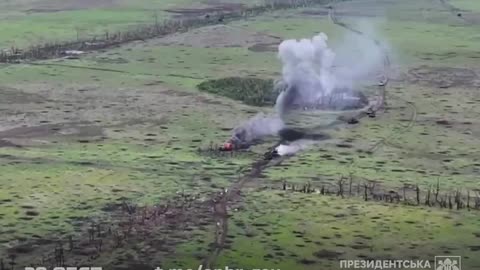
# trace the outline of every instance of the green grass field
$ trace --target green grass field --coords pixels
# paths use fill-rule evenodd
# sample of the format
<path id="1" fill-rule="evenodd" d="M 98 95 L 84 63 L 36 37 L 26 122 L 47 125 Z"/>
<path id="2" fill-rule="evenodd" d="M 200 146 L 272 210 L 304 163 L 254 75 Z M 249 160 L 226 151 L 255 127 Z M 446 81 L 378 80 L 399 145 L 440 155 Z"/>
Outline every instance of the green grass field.
<path id="1" fill-rule="evenodd" d="M 478 195 L 480 115 L 478 90 L 480 86 L 480 24 L 474 23 L 478 10 L 475 0 L 457 0 L 448 2 L 462 10 L 468 20 L 463 20 L 434 0 L 375 1 L 353 0 L 335 4 L 339 19 L 352 26 L 369 25 L 370 34 L 386 43 L 392 62 L 387 95 L 388 109 L 374 118 L 361 119 L 360 124 L 328 130 L 333 139 L 313 146 L 254 176 L 248 177 L 249 170 L 277 140 L 272 138 L 246 152 L 219 155 L 205 150 L 226 140 L 234 128 L 259 112 L 270 113 L 274 108 L 249 106 L 233 99 L 198 91 L 197 85 L 208 80 L 235 76 L 275 80 L 282 72 L 275 50 L 280 40 L 291 38 L 307 38 L 324 31 L 335 48 L 350 34 L 330 20 L 324 7 L 289 9 L 156 39 L 134 42 L 103 51 L 90 52 L 75 60 L 57 59 L 0 66 L 0 257 L 8 263 L 10 254 L 16 254 L 17 267 L 42 265 L 59 243 L 68 250 L 69 238 L 75 239 L 74 247 L 64 255 L 67 264 L 100 265 L 107 269 L 197 268 L 200 264 L 218 268 L 339 269 L 339 259 L 386 259 L 431 260 L 440 255 L 462 255 L 462 270 L 480 268 L 479 250 L 480 224 L 478 210 L 456 209 L 423 206 L 425 191 L 440 186 L 442 196 L 469 192 L 471 206 Z M 0 1 L 0 48 L 22 47 L 50 41 L 75 39 L 77 27 L 85 35 L 94 35 L 152 21 L 156 11 L 161 19 L 171 15 L 161 11 L 171 8 L 202 8 L 215 3 L 184 1 L 113 1 L 110 6 L 100 1 L 82 8 L 66 0 L 61 12 L 48 0 L 38 1 Z M 284 181 L 299 188 L 309 183 L 318 191 L 322 186 L 334 190 L 342 176 L 352 178 L 355 186 L 376 181 L 379 190 L 400 192 L 405 185 L 421 187 L 422 206 L 363 199 L 361 191 L 350 197 L 282 191 Z M 226 189 L 239 189 L 226 204 L 208 203 Z M 146 206 L 148 210 L 125 214 L 124 202 Z M 158 220 L 141 217 L 165 205 L 169 206 Z M 91 223 L 103 224 L 95 240 L 88 240 Z M 119 245 L 116 233 L 127 235 L 128 223 L 134 227 Z M 103 239 L 103 250 L 97 250 L 98 239 Z M 183 203 L 183 197 L 192 198 L 192 202 Z M 376 152 L 367 152 L 377 144 Z"/>
<path id="2" fill-rule="evenodd" d="M 63 1 L 45 0 L 13 1 L 4 0 L 0 2 L 0 14 L 2 33 L 0 40 L 0 49 L 8 49 L 12 47 L 25 48 L 34 44 L 41 44 L 50 42 L 91 38 L 95 36 L 101 36 L 108 32 L 112 33 L 117 31 L 124 30 L 143 24 L 148 24 L 172 18 L 175 14 L 167 10 L 187 8 L 210 8 L 208 1 L 176 0 L 166 0 L 156 1 L 152 0 L 130 1 L 114 0 L 86 1 L 80 2 L 72 0 Z M 240 4 L 251 5 L 261 3 L 256 0 L 243 0 L 241 1 L 230 1 L 226 4 Z"/>

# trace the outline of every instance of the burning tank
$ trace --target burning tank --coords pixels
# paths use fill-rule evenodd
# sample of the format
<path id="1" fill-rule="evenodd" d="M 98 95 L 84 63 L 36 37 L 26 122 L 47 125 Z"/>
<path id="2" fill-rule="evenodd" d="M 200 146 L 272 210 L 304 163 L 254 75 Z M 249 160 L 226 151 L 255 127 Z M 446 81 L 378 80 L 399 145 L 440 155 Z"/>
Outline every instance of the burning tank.
<path id="1" fill-rule="evenodd" d="M 316 141 L 328 139 L 329 135 L 324 132 L 324 130 L 335 126 L 340 123 L 345 123 L 345 120 L 353 117 L 363 110 L 367 110 L 371 102 L 364 93 L 346 88 L 339 88 L 335 89 L 328 95 L 319 95 L 314 98 L 311 95 L 307 96 L 303 96 L 299 88 L 295 86 L 289 86 L 282 82 L 278 82 L 275 87 L 275 90 L 278 94 L 276 105 L 276 114 L 271 116 L 258 115 L 242 125 L 234 129 L 232 136 L 219 150 L 228 151 L 246 149 L 267 136 L 272 135 L 281 137 L 281 142 L 286 143 L 298 140 L 312 140 Z"/>
<path id="2" fill-rule="evenodd" d="M 359 115 L 374 115 L 375 110 L 368 114 L 368 110 L 378 104 L 381 99 L 368 95 L 359 88 L 379 67 L 383 67 L 380 54 L 364 59 L 358 55 L 359 61 L 344 63 L 343 59 L 352 53 L 339 50 L 344 57 L 337 58 L 335 53 L 327 44 L 328 38 L 326 34 L 321 33 L 309 39 L 285 40 L 279 45 L 278 56 L 282 64 L 282 78 L 275 85 L 273 90 L 277 96 L 274 116 L 255 118 L 235 129 L 231 138 L 227 143 L 227 150 L 237 145 L 243 148 L 248 146 L 257 140 L 269 135 L 276 135 L 281 137 L 280 144 L 285 145 L 303 139 L 312 141 L 327 138 L 325 130 L 341 124 L 357 124 Z M 370 52 L 370 47 L 363 48 L 366 52 Z M 290 152 L 290 148 L 284 152 Z"/>

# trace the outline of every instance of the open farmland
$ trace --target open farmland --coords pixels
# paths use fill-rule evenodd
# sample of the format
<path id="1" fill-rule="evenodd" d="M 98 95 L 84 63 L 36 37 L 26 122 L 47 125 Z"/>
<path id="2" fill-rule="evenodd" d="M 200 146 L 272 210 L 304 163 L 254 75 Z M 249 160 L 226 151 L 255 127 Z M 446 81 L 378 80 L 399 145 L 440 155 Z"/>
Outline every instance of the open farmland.
<path id="1" fill-rule="evenodd" d="M 171 0 L 154 1 L 150 0 L 133 1 L 121 0 L 101 0 L 95 1 L 91 0 L 83 1 L 68 0 L 64 1 L 46 0 L 29 0 L 11 1 L 5 0 L 0 2 L 0 14 L 2 33 L 0 40 L 0 47 L 9 49 L 13 47 L 21 48 L 49 42 L 82 39 L 97 36 L 102 36 L 107 32 L 113 32 L 133 28 L 143 24 L 150 24 L 172 18 L 186 16 L 196 10 L 202 13 L 213 13 L 238 7 L 242 5 L 249 6 L 259 2 L 254 0 L 230 1 L 226 3 L 221 3 L 213 1 Z"/>
<path id="2" fill-rule="evenodd" d="M 480 7 L 475 0 L 352 0 L 348 1 L 324 1 L 320 4 L 271 11 L 150 39 L 133 41 L 109 48 L 90 51 L 72 59 L 27 60 L 12 64 L 0 64 L 0 248 L 0 270 L 27 266 L 90 265 L 111 269 L 197 268 L 203 264 L 205 268 L 340 269 L 339 259 L 428 260 L 433 265 L 434 256 L 449 255 L 462 256 L 462 267 L 467 270 L 480 268 L 480 230 L 480 154 L 480 63 Z M 348 44 L 354 28 L 369 25 L 364 37 L 381 40 L 391 61 L 387 67 L 386 108 L 372 117 L 361 118 L 358 123 L 339 125 L 325 131 L 331 138 L 290 156 L 268 161 L 263 157 L 277 142 L 278 138 L 269 138 L 246 151 L 218 152 L 216 147 L 230 137 L 232 129 L 259 113 L 273 113 L 273 106 L 255 106 L 218 91 L 204 91 L 197 85 L 224 78 L 250 78 L 270 82 L 281 77 L 282 64 L 277 57 L 277 46 L 285 39 L 309 38 L 321 32 L 326 33 L 333 48 Z M 53 41 L 68 41 L 87 36 L 104 35 L 106 31 L 123 31 L 158 20 L 215 14 L 227 8 L 263 4 L 259 1 L 80 1 L 24 1 L 0 1 L 0 49 L 23 48 Z M 377 76 L 361 84 L 367 89 L 378 89 Z"/>

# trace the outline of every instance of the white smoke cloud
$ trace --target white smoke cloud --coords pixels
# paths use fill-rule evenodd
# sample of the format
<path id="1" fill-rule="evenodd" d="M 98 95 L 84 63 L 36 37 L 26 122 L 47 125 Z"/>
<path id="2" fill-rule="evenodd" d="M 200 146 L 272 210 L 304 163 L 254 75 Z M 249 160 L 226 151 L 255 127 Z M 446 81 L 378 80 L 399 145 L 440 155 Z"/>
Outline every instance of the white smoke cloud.
<path id="1" fill-rule="evenodd" d="M 314 141 L 308 140 L 298 140 L 296 141 L 291 143 L 287 145 L 281 144 L 275 148 L 276 153 L 281 156 L 289 155 L 293 155 L 302 150 L 315 143 Z"/>
<path id="2" fill-rule="evenodd" d="M 283 67 L 282 72 L 283 81 L 287 84 L 301 87 L 301 91 L 299 91 L 299 98 L 303 100 L 319 99 L 331 93 L 335 87 L 336 79 L 332 71 L 333 62 L 335 58 L 335 54 L 327 45 L 328 38 L 326 34 L 321 33 L 311 39 L 291 40 L 285 40 L 279 46 L 278 56 L 282 62 Z"/>
<path id="3" fill-rule="evenodd" d="M 292 102 L 301 104 L 316 103 L 324 104 L 330 102 L 336 90 L 340 89 L 353 91 L 358 88 L 360 81 L 374 77 L 371 75 L 380 73 L 384 66 L 384 54 L 386 49 L 380 47 L 375 41 L 379 39 L 376 35 L 375 29 L 371 24 L 359 22 L 356 27 L 362 31 L 365 35 L 349 32 L 343 38 L 339 44 L 332 49 L 328 44 L 328 37 L 325 33 L 321 33 L 310 39 L 292 40 L 285 40 L 279 45 L 278 56 L 282 63 L 282 80 L 296 92 L 289 95 L 283 93 L 277 101 L 277 108 L 280 113 Z M 288 101 L 282 100 L 288 97 Z"/>
<path id="4" fill-rule="evenodd" d="M 274 115 L 267 116 L 262 113 L 255 116 L 240 126 L 234 129 L 232 140 L 235 142 L 245 142 L 247 143 L 259 140 L 265 137 L 278 134 L 279 131 L 284 128 L 284 124 L 282 120 L 278 116 Z"/>
<path id="5" fill-rule="evenodd" d="M 369 80 L 377 74 L 382 72 L 385 62 L 385 53 L 390 53 L 387 42 L 379 36 L 374 25 L 367 21 L 358 20 L 354 26 L 365 34 L 362 36 L 356 33 L 349 33 L 343 37 L 335 48 L 336 56 L 334 64 L 336 68 L 334 74 L 339 84 L 338 87 L 346 87 L 353 88 L 358 86 L 360 81 Z"/>
<path id="6" fill-rule="evenodd" d="M 353 33 L 348 34 L 334 50 L 328 46 L 328 37 L 325 33 L 321 33 L 309 39 L 293 40 L 285 40 L 278 47 L 278 57 L 282 63 L 282 80 L 274 86 L 282 90 L 277 98 L 276 105 L 276 114 L 271 116 L 258 115 L 234 130 L 234 138 L 248 143 L 266 136 L 278 134 L 282 128 L 291 128 L 295 129 L 299 127 L 298 123 L 315 126 L 327 126 L 335 121 L 336 117 L 327 118 L 298 111 L 297 107 L 306 108 L 313 104 L 327 104 L 326 108 L 341 110 L 351 107 L 353 103 L 368 105 L 368 100 L 362 100 L 362 96 L 357 89 L 358 83 L 378 70 L 383 68 L 384 53 L 371 38 L 374 32 L 372 27 L 367 29 L 368 36 L 364 37 Z M 301 142 L 288 147 L 283 146 L 278 150 L 286 154 L 296 152 L 309 143 Z"/>

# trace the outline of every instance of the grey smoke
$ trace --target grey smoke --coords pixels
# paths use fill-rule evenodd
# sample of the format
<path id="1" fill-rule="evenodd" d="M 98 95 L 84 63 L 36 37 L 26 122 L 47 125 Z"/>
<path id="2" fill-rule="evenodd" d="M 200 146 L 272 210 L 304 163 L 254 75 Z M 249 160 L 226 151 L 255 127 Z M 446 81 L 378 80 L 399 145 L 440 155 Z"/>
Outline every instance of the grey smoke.
<path id="1" fill-rule="evenodd" d="M 358 83 L 366 79 L 383 67 L 383 53 L 373 41 L 353 33 L 345 36 L 341 43 L 334 50 L 328 46 L 328 38 L 326 34 L 321 33 L 309 39 L 293 40 L 285 40 L 279 46 L 278 57 L 282 63 L 282 79 L 275 84 L 275 89 L 280 92 L 275 104 L 275 114 L 267 116 L 262 114 L 256 116 L 234 130 L 233 138 L 248 143 L 261 139 L 266 136 L 277 135 L 282 129 L 302 129 L 306 127 L 326 127 L 335 121 L 340 111 L 359 108 L 368 104 L 368 100 L 358 89 Z M 366 30 L 371 36 L 374 32 L 373 27 Z"/>
<path id="2" fill-rule="evenodd" d="M 337 78 L 338 86 L 353 88 L 358 87 L 358 82 L 365 80 L 369 80 L 377 74 L 381 72 L 384 67 L 385 52 L 390 52 L 388 45 L 384 39 L 379 36 L 374 26 L 367 21 L 358 20 L 354 27 L 362 31 L 365 36 L 361 36 L 356 33 L 350 33 L 344 36 L 339 45 L 335 47 L 336 57 L 334 65 L 336 68 L 334 74 Z M 376 44 L 375 41 L 381 41 L 381 44 Z"/>
<path id="3" fill-rule="evenodd" d="M 333 91 L 336 84 L 336 78 L 333 72 L 333 62 L 335 58 L 335 54 L 327 45 L 328 36 L 321 32 L 319 35 L 315 36 L 311 39 L 291 40 L 285 40 L 279 46 L 278 56 L 282 63 L 282 81 L 288 86 L 290 86 L 289 90 L 295 91 L 294 98 L 299 102 L 307 103 L 313 100 L 322 100 L 328 97 Z M 288 94 L 283 91 L 277 102 L 277 110 L 281 111 L 286 104 L 282 103 L 282 98 Z"/>
<path id="4" fill-rule="evenodd" d="M 262 113 L 255 116 L 244 123 L 240 126 L 234 129 L 232 139 L 233 142 L 238 143 L 250 143 L 272 135 L 276 134 L 285 127 L 283 122 L 278 116 L 274 115 L 267 116 Z"/>

